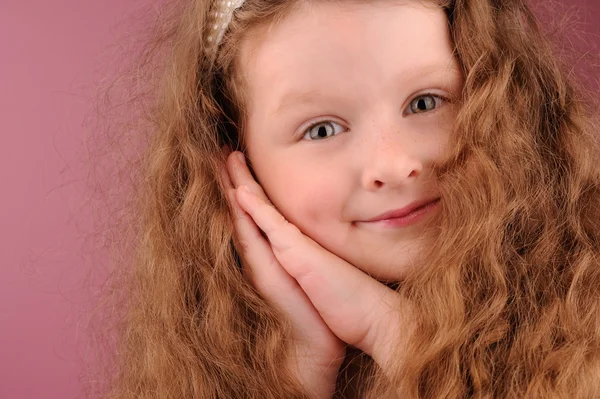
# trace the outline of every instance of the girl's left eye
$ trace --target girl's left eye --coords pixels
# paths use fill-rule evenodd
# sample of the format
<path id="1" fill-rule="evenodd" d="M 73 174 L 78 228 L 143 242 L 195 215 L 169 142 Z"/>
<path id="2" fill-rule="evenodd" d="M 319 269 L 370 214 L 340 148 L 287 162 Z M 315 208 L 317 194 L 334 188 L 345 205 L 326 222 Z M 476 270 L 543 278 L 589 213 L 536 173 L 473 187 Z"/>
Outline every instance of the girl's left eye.
<path id="1" fill-rule="evenodd" d="M 445 100 L 444 98 L 438 95 L 432 94 L 423 94 L 413 99 L 410 103 L 408 109 L 411 110 L 407 113 L 411 114 L 415 114 L 428 112 L 434 109 L 439 107 Z"/>

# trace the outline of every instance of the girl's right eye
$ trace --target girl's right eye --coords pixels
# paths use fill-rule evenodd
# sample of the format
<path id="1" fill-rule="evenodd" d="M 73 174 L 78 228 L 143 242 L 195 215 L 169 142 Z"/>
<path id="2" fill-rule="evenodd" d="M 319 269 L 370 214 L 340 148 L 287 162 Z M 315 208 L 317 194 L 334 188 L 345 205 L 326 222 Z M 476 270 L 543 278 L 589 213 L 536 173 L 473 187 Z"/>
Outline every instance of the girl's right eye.
<path id="1" fill-rule="evenodd" d="M 317 141 L 325 139 L 344 131 L 343 127 L 336 123 L 331 121 L 322 121 L 313 124 L 309 126 L 304 135 L 303 138 L 304 139 L 312 141 Z M 335 126 L 341 127 L 337 130 Z"/>

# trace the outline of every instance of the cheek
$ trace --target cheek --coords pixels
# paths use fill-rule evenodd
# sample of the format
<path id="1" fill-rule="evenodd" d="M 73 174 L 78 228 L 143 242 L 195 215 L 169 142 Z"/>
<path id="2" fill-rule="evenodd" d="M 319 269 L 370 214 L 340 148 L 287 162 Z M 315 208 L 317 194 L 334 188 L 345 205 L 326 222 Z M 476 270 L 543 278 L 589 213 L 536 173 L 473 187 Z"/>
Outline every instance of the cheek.
<path id="1" fill-rule="evenodd" d="M 262 170 L 261 183 L 269 198 L 286 219 L 295 225 L 307 234 L 314 237 L 323 229 L 330 229 L 334 225 L 342 220 L 343 211 L 347 198 L 347 192 L 340 178 L 332 173 L 322 173 L 322 168 L 314 170 L 304 163 L 299 163 L 303 167 L 293 167 L 293 162 L 289 158 L 287 163 L 281 162 L 277 168 L 266 168 Z"/>
<path id="2" fill-rule="evenodd" d="M 275 205 L 288 220 L 307 233 L 312 232 L 318 229 L 340 220 L 344 202 L 344 196 L 342 192 L 325 179 L 304 178 L 302 179 L 287 179 L 282 182 L 276 190 L 273 190 L 273 196 L 272 200 Z"/>
<path id="3" fill-rule="evenodd" d="M 448 146 L 451 139 L 452 130 L 452 126 L 455 120 L 456 116 L 456 112 L 454 106 L 449 106 L 448 111 L 444 114 L 440 123 L 437 127 L 438 134 L 437 135 L 437 151 L 435 155 L 438 157 L 444 153 Z"/>

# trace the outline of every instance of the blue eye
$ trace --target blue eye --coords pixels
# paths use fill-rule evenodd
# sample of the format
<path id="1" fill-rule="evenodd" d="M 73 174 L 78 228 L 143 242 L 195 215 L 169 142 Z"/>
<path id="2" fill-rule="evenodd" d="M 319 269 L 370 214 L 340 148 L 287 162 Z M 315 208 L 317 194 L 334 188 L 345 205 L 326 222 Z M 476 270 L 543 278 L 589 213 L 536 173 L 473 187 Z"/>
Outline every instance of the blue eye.
<path id="1" fill-rule="evenodd" d="M 424 113 L 433 110 L 434 108 L 438 108 L 445 99 L 440 96 L 432 94 L 424 94 L 413 99 L 409 105 L 410 112 L 408 113 L 411 114 Z"/>
<path id="2" fill-rule="evenodd" d="M 343 131 L 345 129 L 336 123 L 331 121 L 322 121 L 311 125 L 306 131 L 305 136 L 304 134 L 303 139 L 307 139 L 313 141 L 317 141 L 329 138 Z M 335 126 L 339 126 L 341 128 L 336 130 Z"/>

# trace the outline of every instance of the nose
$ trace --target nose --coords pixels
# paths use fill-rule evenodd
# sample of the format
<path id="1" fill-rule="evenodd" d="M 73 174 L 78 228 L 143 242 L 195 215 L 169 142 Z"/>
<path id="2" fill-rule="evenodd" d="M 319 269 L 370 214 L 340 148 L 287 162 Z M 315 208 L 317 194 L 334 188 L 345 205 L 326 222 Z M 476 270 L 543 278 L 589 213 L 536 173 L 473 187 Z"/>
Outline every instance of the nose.
<path id="1" fill-rule="evenodd" d="M 362 175 L 362 184 L 364 188 L 369 191 L 377 191 L 385 188 L 390 189 L 400 186 L 410 184 L 420 176 L 423 171 L 423 162 L 418 158 L 418 154 L 414 150 L 414 145 L 410 145 L 411 149 L 406 141 L 401 139 L 397 132 L 393 135 L 386 135 L 387 137 L 380 136 L 374 139 L 377 142 L 372 146 L 372 150 L 368 151 L 365 164 Z"/>

